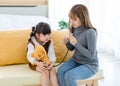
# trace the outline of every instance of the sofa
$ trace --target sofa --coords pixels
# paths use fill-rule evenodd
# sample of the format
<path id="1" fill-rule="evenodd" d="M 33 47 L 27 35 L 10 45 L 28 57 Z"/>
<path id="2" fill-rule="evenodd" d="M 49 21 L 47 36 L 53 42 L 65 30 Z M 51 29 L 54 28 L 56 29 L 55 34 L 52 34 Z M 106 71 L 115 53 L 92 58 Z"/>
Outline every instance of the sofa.
<path id="1" fill-rule="evenodd" d="M 28 29 L 26 30 L 14 30 L 0 31 L 0 65 L 0 86 L 40 86 L 41 77 L 40 73 L 39 73 L 35 71 L 30 69 L 28 63 L 27 59 L 26 58 L 27 43 L 28 41 L 29 35 L 31 31 L 32 30 Z M 56 58 L 56 64 L 59 64 L 62 60 L 67 51 L 67 49 L 65 45 L 63 43 L 63 38 L 64 36 L 68 36 L 69 31 L 67 30 L 52 30 L 51 37 L 52 42 L 53 40 L 55 52 Z M 103 78 L 103 72 L 100 70 L 95 76 L 88 78 L 87 81 L 95 80 L 99 80 L 97 79 Z M 74 53 L 69 51 L 64 61 L 68 60 L 70 56 Z M 58 67 L 58 65 L 56 68 L 56 72 Z M 80 82 L 82 81 L 78 81 L 78 85 Z M 83 81 L 86 82 L 86 80 Z M 97 86 L 96 84 L 95 86 Z"/>
<path id="2" fill-rule="evenodd" d="M 31 31 L 30 29 L 26 30 L 14 30 L 4 31 L 0 31 L 0 64 L 0 86 L 32 86 L 37 85 L 39 86 L 41 77 L 40 78 L 40 73 L 39 73 L 35 71 L 30 69 L 28 63 L 28 62 L 26 58 L 27 43 L 28 41 L 29 35 Z M 62 38 L 63 40 L 63 37 L 68 35 L 68 30 L 52 30 L 51 37 L 52 42 L 53 40 L 54 45 L 55 53 L 57 60 L 56 59 L 56 64 L 60 62 L 63 58 L 65 54 L 67 51 L 66 47 L 63 43 Z M 65 60 L 66 61 L 72 54 L 72 52 L 69 52 Z"/>

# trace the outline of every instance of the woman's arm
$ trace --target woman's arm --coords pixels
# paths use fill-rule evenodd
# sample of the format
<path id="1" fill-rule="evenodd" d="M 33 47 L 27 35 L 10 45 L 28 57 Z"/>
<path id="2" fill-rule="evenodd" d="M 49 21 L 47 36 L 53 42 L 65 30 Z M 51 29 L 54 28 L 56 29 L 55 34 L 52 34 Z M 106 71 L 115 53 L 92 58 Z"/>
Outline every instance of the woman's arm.
<path id="1" fill-rule="evenodd" d="M 75 47 L 68 41 L 66 44 L 67 49 L 73 51 Z"/>
<path id="2" fill-rule="evenodd" d="M 96 52 L 96 47 L 97 37 L 96 32 L 92 29 L 90 30 L 88 30 L 86 34 L 87 44 L 87 48 L 83 47 L 78 41 L 75 45 L 75 48 L 83 55 L 89 58 L 90 59 L 94 59 Z"/>
<path id="3" fill-rule="evenodd" d="M 69 37 L 64 37 L 63 39 L 63 43 L 66 45 L 67 49 L 73 51 L 74 50 L 74 46 L 70 43 Z"/>

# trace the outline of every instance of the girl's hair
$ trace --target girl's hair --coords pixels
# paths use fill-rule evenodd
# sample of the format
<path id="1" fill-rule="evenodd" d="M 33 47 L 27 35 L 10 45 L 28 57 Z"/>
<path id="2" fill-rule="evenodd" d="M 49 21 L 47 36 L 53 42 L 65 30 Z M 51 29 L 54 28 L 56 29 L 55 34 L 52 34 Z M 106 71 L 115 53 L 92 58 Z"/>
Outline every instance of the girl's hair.
<path id="1" fill-rule="evenodd" d="M 32 32 L 30 34 L 30 38 L 28 39 L 28 43 L 31 42 L 31 39 L 34 35 L 34 38 L 36 33 L 41 34 L 41 33 L 45 35 L 48 34 L 52 33 L 51 32 L 51 29 L 49 25 L 49 24 L 42 22 L 41 22 L 36 25 L 37 26 L 32 27 Z"/>
<path id="2" fill-rule="evenodd" d="M 71 18 L 76 18 L 76 16 L 80 19 L 82 26 L 86 27 L 87 29 L 91 29 L 91 28 L 95 30 L 96 32 L 96 29 L 92 26 L 89 15 L 87 7 L 81 4 L 77 4 L 73 6 L 70 11 L 69 16 Z M 70 30 L 72 33 L 74 28 L 72 26 L 71 28 L 70 26 Z"/>

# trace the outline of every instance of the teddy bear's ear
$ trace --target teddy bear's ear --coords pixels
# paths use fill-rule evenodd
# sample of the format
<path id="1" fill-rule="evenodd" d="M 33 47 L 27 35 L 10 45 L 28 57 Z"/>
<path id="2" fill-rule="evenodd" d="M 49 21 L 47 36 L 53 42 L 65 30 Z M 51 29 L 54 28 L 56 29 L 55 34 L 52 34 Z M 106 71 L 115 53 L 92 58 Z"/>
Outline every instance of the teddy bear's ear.
<path id="1" fill-rule="evenodd" d="M 43 46 L 38 46 L 39 50 L 41 53 L 42 54 L 46 54 L 46 52 Z"/>
<path id="2" fill-rule="evenodd" d="M 46 52 L 44 48 L 43 49 L 43 53 L 46 54 Z"/>

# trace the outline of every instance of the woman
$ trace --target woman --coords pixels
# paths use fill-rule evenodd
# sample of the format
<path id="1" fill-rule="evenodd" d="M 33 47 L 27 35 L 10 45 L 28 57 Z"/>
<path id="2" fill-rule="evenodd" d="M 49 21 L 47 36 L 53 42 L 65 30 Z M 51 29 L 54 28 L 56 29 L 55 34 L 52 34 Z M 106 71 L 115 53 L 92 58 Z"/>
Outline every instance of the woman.
<path id="1" fill-rule="evenodd" d="M 59 86 L 77 86 L 77 82 L 75 81 L 85 79 L 90 77 L 94 75 L 98 70 L 98 60 L 96 48 L 97 35 L 96 30 L 92 25 L 90 21 L 89 15 L 87 7 L 81 4 L 75 4 L 71 9 L 69 15 L 69 21 L 71 29 L 70 28 L 71 34 L 70 33 L 69 37 L 64 38 L 64 42 L 69 50 L 74 50 L 74 53 L 72 57 L 66 62 L 58 68 L 57 77 L 58 75 Z"/>

